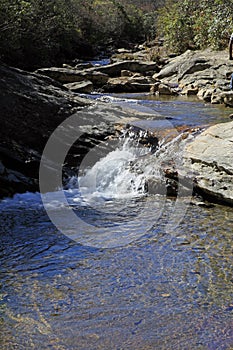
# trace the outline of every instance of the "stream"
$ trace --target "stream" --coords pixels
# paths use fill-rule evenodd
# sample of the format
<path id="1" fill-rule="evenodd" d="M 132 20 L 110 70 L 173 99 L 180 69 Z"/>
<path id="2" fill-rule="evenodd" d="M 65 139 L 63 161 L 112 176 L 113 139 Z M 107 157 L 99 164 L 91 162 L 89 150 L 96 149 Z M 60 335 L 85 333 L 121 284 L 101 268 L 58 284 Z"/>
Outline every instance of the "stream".
<path id="1" fill-rule="evenodd" d="M 171 157 L 176 164 L 181 166 L 183 142 L 179 136 L 179 127 L 202 128 L 216 123 L 229 121 L 228 115 L 232 113 L 230 109 L 203 103 L 195 99 L 180 97 L 163 99 L 140 94 L 103 95 L 95 94 L 91 98 L 133 106 L 139 111 L 153 111 L 146 120 L 142 117 L 133 124 L 147 130 L 160 130 L 164 136 L 166 130 L 173 130 L 176 136 L 155 154 L 124 136 L 113 143 L 105 157 L 100 159 L 91 167 L 85 166 L 85 159 L 80 174 L 71 178 L 67 187 L 59 191 L 42 195 L 35 193 L 16 194 L 13 198 L 6 198 L 0 202 L 1 219 L 0 250 L 1 269 L 0 300 L 0 349 L 13 349 L 124 350 L 165 350 L 176 349 L 233 350 L 233 293 L 232 238 L 233 212 L 232 208 L 216 204 L 208 205 L 192 197 L 192 191 L 171 199 L 165 191 L 159 194 L 148 194 L 145 190 L 145 175 L 161 176 L 159 171 L 161 162 Z M 138 160 L 144 170 L 129 166 Z"/>

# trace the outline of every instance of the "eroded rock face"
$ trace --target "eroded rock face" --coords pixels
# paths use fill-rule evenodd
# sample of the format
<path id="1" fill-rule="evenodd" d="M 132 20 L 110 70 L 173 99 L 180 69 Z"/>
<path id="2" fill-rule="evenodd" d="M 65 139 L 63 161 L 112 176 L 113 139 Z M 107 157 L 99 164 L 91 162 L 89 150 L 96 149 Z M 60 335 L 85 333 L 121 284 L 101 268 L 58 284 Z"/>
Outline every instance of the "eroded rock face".
<path id="1" fill-rule="evenodd" d="M 38 172 L 40 156 L 45 144 L 53 130 L 67 117 L 71 114 L 85 106 L 90 105 L 90 101 L 79 97 L 71 93 L 60 84 L 48 78 L 38 76 L 16 69 L 5 66 L 0 66 L 0 112 L 1 134 L 0 157 L 1 162 L 0 181 L 0 196 L 10 195 L 16 192 L 32 191 L 38 189 Z"/>
<path id="2" fill-rule="evenodd" d="M 233 122 L 229 122 L 212 126 L 199 135 L 192 143 L 187 146 L 185 157 L 189 160 L 191 160 L 191 169 L 194 173 L 197 188 L 205 198 L 228 204 L 233 205 Z"/>
<path id="3" fill-rule="evenodd" d="M 82 136 L 77 144 L 74 145 L 67 157 L 67 168 L 77 167 L 83 156 L 89 149 L 97 144 L 104 139 L 108 135 L 114 132 L 114 124 L 122 118 L 128 116 L 127 112 L 122 110 L 121 106 L 115 107 L 99 102 L 98 105 L 90 100 L 82 98 L 65 88 L 60 84 L 49 78 L 5 66 L 0 66 L 0 112 L 1 134 L 0 157 L 0 197 L 11 195 L 17 192 L 34 191 L 38 190 L 38 175 L 41 155 L 47 141 L 57 126 L 70 116 L 74 114 L 77 119 L 77 125 L 82 127 Z M 56 168 L 56 163 L 51 166 Z"/>

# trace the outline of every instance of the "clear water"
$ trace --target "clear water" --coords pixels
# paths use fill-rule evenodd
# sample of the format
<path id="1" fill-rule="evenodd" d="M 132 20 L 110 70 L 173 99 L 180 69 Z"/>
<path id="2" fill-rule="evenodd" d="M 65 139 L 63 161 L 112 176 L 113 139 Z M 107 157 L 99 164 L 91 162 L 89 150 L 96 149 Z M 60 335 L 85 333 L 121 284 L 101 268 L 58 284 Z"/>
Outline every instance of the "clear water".
<path id="1" fill-rule="evenodd" d="M 94 64 L 92 65 L 102 66 L 110 64 L 110 59 L 108 58 L 101 58 L 103 59 L 98 59 L 90 61 L 90 63 Z"/>
<path id="2" fill-rule="evenodd" d="M 79 225 L 74 227 L 72 222 L 68 222 L 63 206 L 56 199 L 56 193 L 48 196 L 49 212 L 45 211 L 40 194 L 25 193 L 0 202 L 1 217 L 0 228 L 1 251 L 0 324 L 0 349 L 7 349 L 154 349 L 224 349 L 229 350 L 233 348 L 233 292 L 232 239 L 233 209 L 219 205 L 208 207 L 198 206 L 193 198 L 186 196 L 171 200 L 164 195 L 145 196 L 139 186 L 142 174 L 128 171 L 128 160 L 135 156 L 136 150 L 129 147 L 116 149 L 88 171 L 78 187 L 74 180 L 65 193 L 70 209 L 79 218 Z M 220 116 L 219 107 L 206 106 L 196 101 L 192 107 L 193 120 L 204 114 L 202 124 L 226 121 L 225 111 Z M 179 110 L 179 120 L 186 120 L 191 108 L 188 101 L 157 102 L 149 102 L 154 109 L 161 108 L 160 113 L 168 114 L 165 108 Z M 65 228 L 69 228 L 68 234 L 64 234 L 54 226 L 48 216 L 51 212 L 56 215 Z M 214 112 L 205 117 L 206 109 Z M 134 176 L 134 187 L 129 176 Z M 145 162 L 150 169 L 151 161 Z M 145 155 L 140 153 L 136 157 Z"/>
<path id="3" fill-rule="evenodd" d="M 130 104 L 140 110 L 145 112 L 151 109 L 156 116 L 156 119 L 152 114 L 151 118 L 147 118 L 146 124 L 141 124 L 153 129 L 157 127 L 158 120 L 165 120 L 175 127 L 186 125 L 190 127 L 211 125 L 216 123 L 229 121 L 229 115 L 233 113 L 233 108 L 227 108 L 222 105 L 212 105 L 212 104 L 203 102 L 196 97 L 176 96 L 154 96 L 147 93 L 143 94 L 139 93 L 132 94 L 113 94 L 106 96 L 101 95 L 97 93 L 94 93 L 89 96 L 95 99 L 98 99 L 113 103 L 118 103 L 128 105 Z"/>

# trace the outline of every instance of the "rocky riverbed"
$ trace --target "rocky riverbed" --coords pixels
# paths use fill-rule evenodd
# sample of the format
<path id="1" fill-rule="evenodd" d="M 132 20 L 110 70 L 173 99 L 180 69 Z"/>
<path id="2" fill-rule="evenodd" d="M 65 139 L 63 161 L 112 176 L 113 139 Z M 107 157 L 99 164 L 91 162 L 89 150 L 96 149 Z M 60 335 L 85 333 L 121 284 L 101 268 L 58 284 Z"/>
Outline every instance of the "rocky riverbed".
<path id="1" fill-rule="evenodd" d="M 177 94 L 195 95 L 207 102 L 224 104 L 226 106 L 233 106 L 233 92 L 229 88 L 230 76 L 233 70 L 233 63 L 229 61 L 226 51 L 216 52 L 209 50 L 203 51 L 187 51 L 182 55 L 164 60 L 162 64 L 151 61 L 134 60 L 130 59 L 121 61 L 119 55 L 112 64 L 103 66 L 83 65 L 46 68 L 41 68 L 34 73 L 30 73 L 2 65 L 0 69 L 1 76 L 0 83 L 0 93 L 1 109 L 0 116 L 2 129 L 0 154 L 1 158 L 0 167 L 0 197 L 8 196 L 17 192 L 38 191 L 38 175 L 41 155 L 47 141 L 52 133 L 60 123 L 70 116 L 75 114 L 83 131 L 82 136 L 75 144 L 68 155 L 65 166 L 64 177 L 69 176 L 69 171 L 80 162 L 89 149 L 109 136 L 115 134 L 115 124 L 124 123 L 124 118 L 137 117 L 137 112 L 128 109 L 121 106 L 115 106 L 81 97 L 78 92 L 87 93 L 96 90 L 107 92 L 147 92 L 153 94 L 179 95 Z M 232 134 L 233 122 L 217 125 L 207 130 L 197 138 L 187 149 L 187 157 L 191 162 L 196 175 L 194 179 L 197 188 L 204 197 L 232 205 L 232 169 L 231 165 L 232 147 Z"/>
<path id="2" fill-rule="evenodd" d="M 133 56 L 117 55 L 112 58 L 112 63 L 104 66 L 84 65 L 78 64 L 73 66 L 65 65 L 61 68 L 55 67 L 38 69 L 35 73 L 50 77 L 63 84 L 70 90 L 75 92 L 88 93 L 98 90 L 104 92 L 150 92 L 151 94 L 168 95 L 195 95 L 202 100 L 216 104 L 223 104 L 233 107 L 233 91 L 230 90 L 230 78 L 233 71 L 233 63 L 229 60 L 227 51 L 215 51 L 207 49 L 203 51 L 193 51 L 189 50 L 179 56 L 164 59 L 157 62 L 144 60 L 147 58 L 146 54 L 143 61 L 137 58 L 144 56 L 139 54 L 132 60 Z"/>

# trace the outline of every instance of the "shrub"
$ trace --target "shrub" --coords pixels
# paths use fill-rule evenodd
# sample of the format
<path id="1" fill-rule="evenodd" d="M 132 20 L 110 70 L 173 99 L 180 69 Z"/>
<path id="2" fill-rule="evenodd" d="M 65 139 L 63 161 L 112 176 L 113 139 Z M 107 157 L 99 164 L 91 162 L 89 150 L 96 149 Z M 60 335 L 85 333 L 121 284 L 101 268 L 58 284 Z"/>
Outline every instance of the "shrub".
<path id="1" fill-rule="evenodd" d="M 204 48 L 210 46 L 216 49 L 221 49 L 226 47 L 232 30 L 233 8 L 233 0 L 203 0 L 199 2 L 192 0 L 179 1 L 171 0 L 167 0 L 164 7 L 161 8 L 158 13 L 159 18 L 158 23 L 158 32 L 164 37 L 165 41 L 169 48 L 179 53 L 184 51 L 189 48 L 195 48 L 193 49 Z"/>

